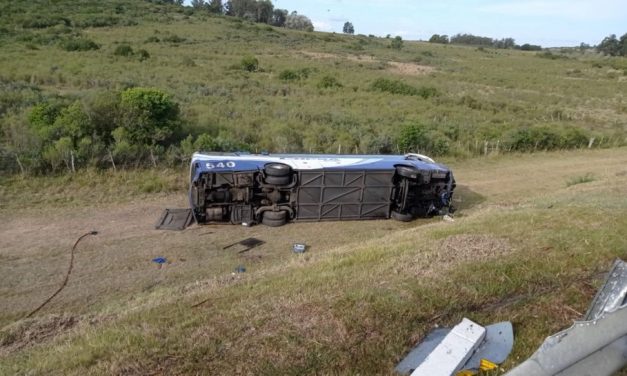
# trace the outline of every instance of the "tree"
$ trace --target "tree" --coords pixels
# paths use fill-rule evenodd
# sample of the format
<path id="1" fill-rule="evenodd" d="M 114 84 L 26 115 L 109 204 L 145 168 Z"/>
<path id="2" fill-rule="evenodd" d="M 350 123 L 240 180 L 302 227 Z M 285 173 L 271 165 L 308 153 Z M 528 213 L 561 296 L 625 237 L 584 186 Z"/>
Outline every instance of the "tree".
<path id="1" fill-rule="evenodd" d="M 208 5 L 209 12 L 216 14 L 220 14 L 223 13 L 224 9 L 223 5 L 222 0 L 211 0 Z"/>
<path id="2" fill-rule="evenodd" d="M 515 44 L 515 40 L 512 38 L 502 38 L 504 39 L 496 40 L 496 38 L 493 42 L 494 47 L 501 49 L 509 49 L 514 48 Z"/>
<path id="3" fill-rule="evenodd" d="M 274 6 L 270 0 L 261 0 L 256 2 L 256 22 L 258 22 L 270 24 L 272 21 Z"/>
<path id="4" fill-rule="evenodd" d="M 153 147 L 165 141 L 174 134 L 178 127 L 179 123 L 179 106 L 165 93 L 157 89 L 144 88 L 138 87 L 125 90 L 121 95 L 120 106 L 122 114 L 122 121 L 121 126 L 126 132 L 131 143 L 137 145 Z"/>
<path id="5" fill-rule="evenodd" d="M 403 48 L 403 41 L 401 36 L 396 36 L 395 38 L 391 40 L 390 44 L 390 48 L 396 49 L 399 50 Z"/>
<path id="6" fill-rule="evenodd" d="M 620 37 L 620 55 L 623 56 L 627 56 L 627 33 L 626 33 Z"/>
<path id="7" fill-rule="evenodd" d="M 620 51 L 621 47 L 620 43 L 615 34 L 611 34 L 611 35 L 603 39 L 603 41 L 597 46 L 597 50 L 605 55 L 616 56 L 620 55 Z"/>
<path id="8" fill-rule="evenodd" d="M 302 30 L 311 32 L 315 30 L 314 29 L 313 24 L 309 18 L 303 15 L 299 15 L 295 10 L 289 16 L 288 14 L 286 21 L 285 26 L 290 29 Z"/>
<path id="9" fill-rule="evenodd" d="M 226 3 L 227 15 L 244 18 L 247 14 L 252 15 L 256 18 L 257 10 L 257 0 L 231 0 Z"/>
<path id="10" fill-rule="evenodd" d="M 284 27 L 285 25 L 288 14 L 288 11 L 285 9 L 274 9 L 271 21 L 271 25 L 279 27 Z"/>
<path id="11" fill-rule="evenodd" d="M 449 43 L 449 39 L 448 35 L 444 35 L 434 34 L 434 36 L 433 34 L 429 40 L 429 43 L 434 43 L 447 44 Z"/>
<path id="12" fill-rule="evenodd" d="M 191 6 L 195 9 L 204 9 L 206 4 L 204 0 L 192 0 L 191 2 Z"/>
<path id="13" fill-rule="evenodd" d="M 354 34 L 354 27 L 352 23 L 347 21 L 344 25 L 343 28 L 343 32 L 346 34 Z"/>

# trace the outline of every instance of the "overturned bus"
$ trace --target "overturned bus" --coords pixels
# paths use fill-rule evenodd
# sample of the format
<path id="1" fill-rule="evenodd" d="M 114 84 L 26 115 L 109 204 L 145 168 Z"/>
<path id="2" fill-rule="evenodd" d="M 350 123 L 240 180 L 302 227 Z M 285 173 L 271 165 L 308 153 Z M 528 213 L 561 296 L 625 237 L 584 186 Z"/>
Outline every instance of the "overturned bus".
<path id="1" fill-rule="evenodd" d="M 253 225 L 258 223 L 275 227 L 290 221 L 330 221 L 392 218 L 401 221 L 410 221 L 415 218 L 446 214 L 452 211 L 451 200 L 456 184 L 451 170 L 428 157 L 418 154 L 394 155 L 319 155 L 220 153 L 194 153 L 191 162 L 190 204 L 197 223 L 228 222 L 235 224 Z"/>

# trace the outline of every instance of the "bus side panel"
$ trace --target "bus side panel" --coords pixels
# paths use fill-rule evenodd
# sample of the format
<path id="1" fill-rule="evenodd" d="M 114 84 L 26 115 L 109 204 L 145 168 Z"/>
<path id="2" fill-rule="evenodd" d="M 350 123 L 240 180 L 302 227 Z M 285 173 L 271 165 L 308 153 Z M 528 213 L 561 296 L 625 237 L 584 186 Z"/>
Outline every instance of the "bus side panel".
<path id="1" fill-rule="evenodd" d="M 370 219 L 389 217 L 393 185 L 394 170 L 309 170 L 298 172 L 300 184 L 297 189 L 297 211 L 296 220 L 305 221 Z"/>

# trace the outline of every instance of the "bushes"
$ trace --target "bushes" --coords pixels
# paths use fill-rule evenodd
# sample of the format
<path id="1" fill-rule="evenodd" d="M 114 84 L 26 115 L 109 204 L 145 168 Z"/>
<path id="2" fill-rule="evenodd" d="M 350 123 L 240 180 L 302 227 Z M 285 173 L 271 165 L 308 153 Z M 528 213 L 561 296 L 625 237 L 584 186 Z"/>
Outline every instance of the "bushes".
<path id="1" fill-rule="evenodd" d="M 175 34 L 171 34 L 164 37 L 163 37 L 162 41 L 172 43 L 181 43 L 187 40 L 185 39 L 187 38 L 179 37 L 179 36 Z"/>
<path id="2" fill-rule="evenodd" d="M 287 69 L 280 72 L 279 77 L 279 79 L 286 81 L 292 81 L 296 80 L 307 79 L 308 78 L 311 71 L 311 69 L 309 68 L 301 68 L 303 69 L 295 70 Z"/>
<path id="3" fill-rule="evenodd" d="M 80 38 L 75 38 L 63 41 L 60 45 L 63 50 L 67 51 L 82 51 L 97 50 L 101 47 L 90 39 L 79 37 Z"/>
<path id="4" fill-rule="evenodd" d="M 401 81 L 397 80 L 391 80 L 383 78 L 377 78 L 371 85 L 371 89 L 375 91 L 387 92 L 392 94 L 412 96 L 419 96 L 425 99 L 438 95 L 437 89 L 430 87 L 424 87 L 416 88 Z"/>
<path id="5" fill-rule="evenodd" d="M 257 58 L 253 56 L 247 56 L 243 57 L 240 63 L 241 67 L 245 70 L 250 72 L 254 72 L 258 70 L 259 68 L 259 62 Z"/>
<path id="6" fill-rule="evenodd" d="M 419 123 L 409 123 L 402 127 L 397 138 L 397 143 L 402 153 L 411 152 L 415 152 L 427 154 L 435 156 L 446 155 L 449 151 L 449 144 L 451 140 L 448 137 L 438 130 L 434 128 L 429 128 Z"/>
<path id="7" fill-rule="evenodd" d="M 589 140 L 589 136 L 586 131 L 580 128 L 571 126 L 544 125 L 540 126 L 530 127 L 516 129 L 511 131 L 505 135 L 505 142 L 512 150 L 521 151 L 550 150 L 574 148 L 586 146 Z"/>
<path id="8" fill-rule="evenodd" d="M 131 56 L 135 53 L 134 52 L 131 46 L 127 44 L 121 44 L 116 47 L 114 51 L 114 55 L 119 56 L 123 56 L 127 57 Z"/>
<path id="9" fill-rule="evenodd" d="M 62 100 L 50 100 L 36 104 L 29 112 L 25 126 L 20 127 L 11 132 L 11 150 L 16 159 L 20 159 L 29 171 L 44 171 L 66 169 L 71 171 L 86 166 L 102 167 L 114 164 L 123 165 L 132 163 L 136 166 L 150 160 L 154 165 L 158 157 L 165 154 L 166 148 L 178 142 L 177 137 L 180 124 L 180 114 L 178 104 L 162 91 L 156 89 L 134 88 L 119 93 L 107 92 L 73 101 Z"/>
<path id="10" fill-rule="evenodd" d="M 317 87 L 320 89 L 336 88 L 340 88 L 344 86 L 333 76 L 327 75 L 326 75 L 321 78 L 322 79 L 318 82 Z"/>

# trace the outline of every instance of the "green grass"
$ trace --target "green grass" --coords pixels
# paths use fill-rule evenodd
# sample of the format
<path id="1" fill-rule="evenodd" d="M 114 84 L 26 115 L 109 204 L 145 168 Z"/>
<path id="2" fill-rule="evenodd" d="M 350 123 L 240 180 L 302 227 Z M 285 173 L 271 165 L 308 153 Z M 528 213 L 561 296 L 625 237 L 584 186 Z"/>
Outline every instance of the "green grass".
<path id="1" fill-rule="evenodd" d="M 624 58 L 604 58 L 572 52 L 557 60 L 538 58 L 537 53 L 511 50 L 479 51 L 475 48 L 405 41 L 402 50 L 391 49 L 387 39 L 322 33 L 307 33 L 259 25 L 224 17 L 214 17 L 198 12 L 191 14 L 175 7 L 162 7 L 143 2 L 87 2 L 79 8 L 62 1 L 50 9 L 34 1 L 20 5 L 28 16 L 47 8 L 49 13 L 76 19 L 90 19 L 98 14 L 109 14 L 120 21 L 113 26 L 84 28 L 61 26 L 22 29 L 18 26 L 2 41 L 0 82 L 8 88 L 0 97 L 0 103 L 15 112 L 27 112 L 33 102 L 58 95 L 80 99 L 100 91 L 118 91 L 133 86 L 155 87 L 170 93 L 181 106 L 185 124 L 184 133 L 205 133 L 250 146 L 251 151 L 304 152 L 336 152 L 340 148 L 349 153 L 398 152 L 398 129 L 407 123 L 421 123 L 441 133 L 449 145 L 449 154 L 464 156 L 507 151 L 515 130 L 528 127 L 547 126 L 565 132 L 572 127 L 585 130 L 588 137 L 596 137 L 593 147 L 619 145 L 624 142 L 627 108 L 621 95 L 624 84 Z M 67 38 L 66 33 L 77 33 L 98 45 L 100 49 L 68 52 L 59 47 Z M 115 51 L 126 45 L 134 51 L 146 50 L 148 58 L 118 56 Z M 245 57 L 256 57 L 259 66 L 251 72 L 240 67 Z M 20 122 L 4 113 L 3 128 L 15 127 Z M 286 72 L 309 72 L 286 81 Z M 10 14 L 3 19 L 10 25 L 19 16 Z M 328 89 L 327 77 L 334 77 L 333 90 Z M 586 147 L 587 141 L 563 147 Z M 118 15 L 113 9 L 121 3 L 123 8 Z M 370 89 L 386 83 L 384 91 Z M 350 47 L 357 43 L 363 48 L 358 51 Z M 6 2 L 4 7 L 13 8 L 19 6 Z M 40 98 L 33 98 L 32 90 L 40 93 Z M 398 91 L 417 95 L 398 95 Z"/>
<path id="2" fill-rule="evenodd" d="M 32 176 L 24 177 L 16 174 L 10 177 L 0 177 L 0 210 L 11 210 L 41 206 L 55 206 L 59 207 L 68 206 L 88 206 L 98 204 L 122 203 L 149 195 L 175 193 L 185 194 L 189 184 L 186 179 L 187 173 L 184 169 L 153 169 L 149 170 L 134 170 L 112 171 L 87 170 L 74 174 L 68 174 L 52 176 Z"/>
<path id="3" fill-rule="evenodd" d="M 591 182 L 595 180 L 595 176 L 590 173 L 586 173 L 588 174 L 577 176 L 576 176 L 569 178 L 566 182 L 566 186 L 569 187 L 574 185 L 586 183 Z"/>

